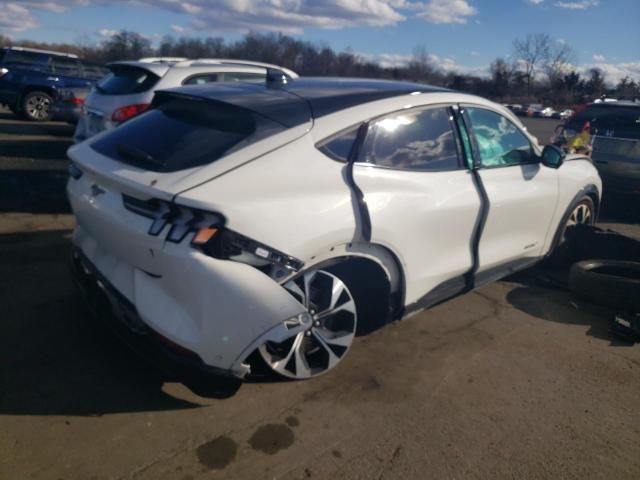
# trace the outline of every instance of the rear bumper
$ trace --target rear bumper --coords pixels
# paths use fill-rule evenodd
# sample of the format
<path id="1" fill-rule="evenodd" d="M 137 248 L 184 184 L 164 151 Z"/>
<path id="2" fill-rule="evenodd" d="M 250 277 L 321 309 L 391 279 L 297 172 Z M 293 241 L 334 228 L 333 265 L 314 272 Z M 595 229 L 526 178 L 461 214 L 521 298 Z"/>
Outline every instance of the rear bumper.
<path id="1" fill-rule="evenodd" d="M 195 371 L 207 374 L 221 376 L 243 376 L 238 374 L 234 375 L 231 371 L 207 365 L 196 353 L 182 347 L 156 332 L 143 322 L 134 305 L 112 285 L 106 277 L 102 275 L 84 253 L 79 249 L 74 247 L 71 254 L 70 267 L 77 287 L 84 297 L 95 318 L 100 320 L 110 328 L 129 346 L 155 365 L 159 365 L 163 369 L 183 374 L 187 374 Z"/>

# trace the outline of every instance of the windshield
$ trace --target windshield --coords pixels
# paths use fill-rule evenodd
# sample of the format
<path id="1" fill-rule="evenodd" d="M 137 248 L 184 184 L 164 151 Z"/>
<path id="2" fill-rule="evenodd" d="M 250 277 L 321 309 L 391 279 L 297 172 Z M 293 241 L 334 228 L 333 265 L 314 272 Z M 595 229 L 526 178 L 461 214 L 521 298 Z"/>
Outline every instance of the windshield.
<path id="1" fill-rule="evenodd" d="M 115 65 L 110 67 L 111 72 L 104 77 L 96 84 L 96 88 L 100 93 L 108 95 L 123 95 L 137 93 L 141 93 L 150 90 L 158 81 L 160 77 L 151 72 L 141 68 L 122 65 Z"/>
<path id="2" fill-rule="evenodd" d="M 219 102 L 211 102 L 181 98 L 170 99 L 141 115 L 123 124 L 109 134 L 92 144 L 93 149 L 114 159 L 154 171 L 169 172 L 181 170 L 211 163 L 231 153 L 267 137 L 283 131 L 286 127 L 265 117 L 245 109 Z"/>

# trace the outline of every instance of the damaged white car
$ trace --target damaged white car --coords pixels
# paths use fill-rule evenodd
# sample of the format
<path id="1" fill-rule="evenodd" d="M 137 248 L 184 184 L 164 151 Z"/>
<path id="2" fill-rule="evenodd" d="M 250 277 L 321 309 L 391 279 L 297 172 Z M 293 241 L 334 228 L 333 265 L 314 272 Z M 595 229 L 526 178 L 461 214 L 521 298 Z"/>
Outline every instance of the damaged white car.
<path id="1" fill-rule="evenodd" d="M 68 195 L 78 222 L 73 235 L 73 263 L 84 291 L 100 293 L 132 334 L 159 346 L 177 359 L 210 371 L 244 377 L 256 358 L 281 375 L 301 380 L 328 372 L 344 359 L 358 333 L 367 331 L 521 269 L 548 255 L 561 241 L 567 224 L 594 222 L 600 203 L 601 181 L 589 158 L 563 155 L 556 147 L 542 148 L 508 109 L 479 97 L 411 83 L 348 79 L 282 79 L 283 83 L 271 79 L 263 85 L 238 83 L 184 88 L 157 93 L 150 110 L 115 129 L 72 147 Z"/>

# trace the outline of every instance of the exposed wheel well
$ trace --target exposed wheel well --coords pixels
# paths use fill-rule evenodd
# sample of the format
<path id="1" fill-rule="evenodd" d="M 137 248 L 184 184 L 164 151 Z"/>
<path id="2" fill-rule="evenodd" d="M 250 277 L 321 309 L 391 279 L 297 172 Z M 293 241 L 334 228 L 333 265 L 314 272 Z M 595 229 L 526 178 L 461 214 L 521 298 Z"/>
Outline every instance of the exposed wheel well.
<path id="1" fill-rule="evenodd" d="M 358 308 L 358 334 L 366 334 L 381 327 L 390 321 L 395 319 L 400 310 L 400 296 L 391 292 L 389 279 L 383 268 L 376 262 L 366 258 L 353 256 L 334 260 L 324 268 L 343 279 L 353 294 Z"/>

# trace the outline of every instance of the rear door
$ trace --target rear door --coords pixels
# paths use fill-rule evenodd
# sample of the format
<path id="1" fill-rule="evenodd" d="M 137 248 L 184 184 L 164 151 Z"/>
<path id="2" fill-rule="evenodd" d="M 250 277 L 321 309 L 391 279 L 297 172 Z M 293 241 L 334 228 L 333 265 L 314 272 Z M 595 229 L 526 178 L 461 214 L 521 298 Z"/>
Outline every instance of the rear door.
<path id="1" fill-rule="evenodd" d="M 391 113 L 370 123 L 353 171 L 355 183 L 363 193 L 371 221 L 371 242 L 387 246 L 399 255 L 405 274 L 406 289 L 405 302 L 410 310 L 428 306 L 433 302 L 458 293 L 465 287 L 464 276 L 473 266 L 471 243 L 480 208 L 480 198 L 463 160 L 463 155 L 451 107 L 447 105 L 436 105 Z M 346 150 L 337 137 L 334 151 Z"/>
<path id="2" fill-rule="evenodd" d="M 463 107 L 465 120 L 469 128 L 479 164 L 477 170 L 481 184 L 486 194 L 486 220 L 481 233 L 478 250 L 478 271 L 476 283 L 482 283 L 504 275 L 510 267 L 516 268 L 540 256 L 556 208 L 558 192 L 557 170 L 543 166 L 529 139 L 514 122 L 502 114 L 484 107 L 467 105 Z"/>

